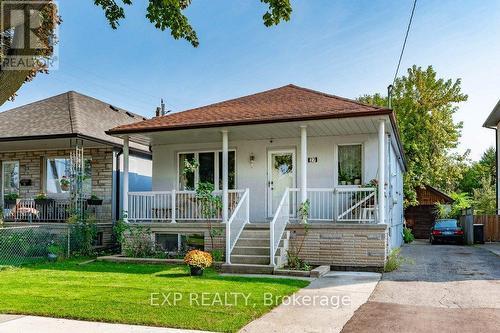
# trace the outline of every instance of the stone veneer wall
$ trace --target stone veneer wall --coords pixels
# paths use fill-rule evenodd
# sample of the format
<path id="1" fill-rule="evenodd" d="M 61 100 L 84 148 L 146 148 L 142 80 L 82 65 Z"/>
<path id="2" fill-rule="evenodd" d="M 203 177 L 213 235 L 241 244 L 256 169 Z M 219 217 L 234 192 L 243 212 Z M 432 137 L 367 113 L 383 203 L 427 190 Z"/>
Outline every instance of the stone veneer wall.
<path id="1" fill-rule="evenodd" d="M 387 226 L 377 224 L 373 225 L 359 224 L 335 224 L 309 224 L 309 230 L 305 239 L 300 255 L 303 260 L 312 265 L 329 265 L 335 268 L 371 268 L 376 270 L 380 270 L 384 267 L 387 255 Z M 286 229 L 290 231 L 290 249 L 297 248 L 303 239 L 305 233 L 303 225 L 291 225 Z"/>
<path id="2" fill-rule="evenodd" d="M 46 158 L 55 157 L 69 157 L 71 149 L 60 149 L 58 150 L 30 151 L 14 152 L 0 152 L 0 162 L 5 161 L 19 161 L 20 173 L 20 179 L 32 179 L 32 186 L 20 186 L 20 198 L 32 198 L 41 192 L 44 192 L 44 179 L 46 164 Z M 92 193 L 103 199 L 103 206 L 97 208 L 99 216 L 102 216 L 99 222 L 111 222 L 111 212 L 112 189 L 113 157 L 113 152 L 111 147 L 93 148 L 84 149 L 84 156 L 92 158 Z M 0 173 L 0 180 L 2 176 Z"/>

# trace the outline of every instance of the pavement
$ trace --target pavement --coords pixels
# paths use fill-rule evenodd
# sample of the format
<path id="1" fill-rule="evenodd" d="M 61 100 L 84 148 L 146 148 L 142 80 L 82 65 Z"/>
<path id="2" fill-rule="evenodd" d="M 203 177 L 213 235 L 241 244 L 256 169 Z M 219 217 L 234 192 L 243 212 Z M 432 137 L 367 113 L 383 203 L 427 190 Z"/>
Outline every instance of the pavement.
<path id="1" fill-rule="evenodd" d="M 203 331 L 186 330 L 178 329 L 150 327 L 134 325 L 114 324 L 73 320 L 32 316 L 5 315 L 0 315 L 0 333 L 29 333 L 33 332 L 40 333 L 104 333 L 203 333 Z"/>
<path id="2" fill-rule="evenodd" d="M 431 245 L 426 241 L 418 241 L 403 247 L 401 253 L 406 259 L 404 264 L 396 271 L 384 274 L 367 303 L 361 306 L 343 328 L 342 333 L 384 331 L 384 333 L 391 332 L 500 332 L 500 258 L 493 253 L 478 246 Z"/>
<path id="3" fill-rule="evenodd" d="M 479 245 L 474 245 L 489 251 L 493 253 L 498 256 L 500 256 L 500 242 L 495 242 L 491 243 L 487 243 Z"/>
<path id="4" fill-rule="evenodd" d="M 312 281 L 309 286 L 299 291 L 288 300 L 283 300 L 283 303 L 262 317 L 250 323 L 239 331 L 243 333 L 282 332 L 291 333 L 298 332 L 333 333 L 340 332 L 343 326 L 360 306 L 366 302 L 380 279 L 381 274 L 375 273 L 353 272 L 331 272 L 318 279 Z"/>

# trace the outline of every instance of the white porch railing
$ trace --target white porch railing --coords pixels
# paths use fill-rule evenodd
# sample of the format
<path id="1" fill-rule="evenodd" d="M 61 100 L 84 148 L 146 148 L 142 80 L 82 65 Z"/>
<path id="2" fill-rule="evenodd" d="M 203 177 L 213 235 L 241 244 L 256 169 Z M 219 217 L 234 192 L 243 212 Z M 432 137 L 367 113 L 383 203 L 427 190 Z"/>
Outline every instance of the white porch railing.
<path id="1" fill-rule="evenodd" d="M 238 239 L 246 224 L 249 223 L 249 189 L 246 189 L 243 195 L 239 201 L 236 207 L 230 216 L 231 216 L 226 225 L 226 263 L 231 264 L 230 260 L 232 251 Z"/>
<path id="2" fill-rule="evenodd" d="M 314 221 L 319 221 L 369 223 L 376 223 L 376 211 L 377 207 L 376 188 L 308 188 L 307 193 L 307 197 L 310 201 L 309 220 Z M 290 217 L 295 220 L 298 216 L 298 210 L 300 206 L 300 189 L 293 187 L 290 191 Z"/>
<path id="3" fill-rule="evenodd" d="M 377 201 L 376 188 L 355 188 L 347 189 L 341 188 L 337 190 L 336 203 L 338 215 L 336 221 L 341 222 L 372 223 L 376 223 L 377 219 Z"/>
<path id="4" fill-rule="evenodd" d="M 129 222 L 169 222 L 174 223 L 180 221 L 199 221 L 206 220 L 202 213 L 201 204 L 194 191 L 179 191 L 173 190 L 171 191 L 128 192 L 128 208 L 127 217 Z M 237 206 L 241 198 L 246 190 L 228 190 L 229 217 Z M 210 220 L 218 220 L 222 221 L 222 210 L 220 207 L 216 211 L 215 217 Z M 222 191 L 213 191 L 217 195 L 222 195 Z"/>
<path id="5" fill-rule="evenodd" d="M 276 266 L 275 259 L 275 255 L 282 237 L 290 218 L 290 190 L 291 189 L 287 188 L 284 193 L 273 218 L 270 224 L 270 263 L 272 266 Z"/>

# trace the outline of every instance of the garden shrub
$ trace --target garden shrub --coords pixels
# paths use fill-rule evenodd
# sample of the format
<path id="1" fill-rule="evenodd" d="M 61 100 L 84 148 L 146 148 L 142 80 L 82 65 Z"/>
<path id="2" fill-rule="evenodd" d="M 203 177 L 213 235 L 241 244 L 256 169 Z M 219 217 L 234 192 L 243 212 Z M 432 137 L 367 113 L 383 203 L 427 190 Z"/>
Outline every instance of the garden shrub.
<path id="1" fill-rule="evenodd" d="M 388 255 L 386 263 L 384 268 L 384 272 L 391 272 L 399 268 L 402 263 L 404 262 L 404 258 L 400 255 L 400 249 L 398 248 L 393 250 L 392 250 L 390 254 Z"/>
<path id="2" fill-rule="evenodd" d="M 123 238 L 122 245 L 122 250 L 124 254 L 128 257 L 141 258 L 147 257 L 151 257 L 155 255 L 155 245 L 150 228 L 139 226 L 128 228 L 128 234 Z"/>
<path id="3" fill-rule="evenodd" d="M 412 230 L 410 228 L 404 227 L 403 232 L 403 239 L 405 243 L 409 243 L 413 242 L 415 238 L 413 234 L 412 235 Z"/>

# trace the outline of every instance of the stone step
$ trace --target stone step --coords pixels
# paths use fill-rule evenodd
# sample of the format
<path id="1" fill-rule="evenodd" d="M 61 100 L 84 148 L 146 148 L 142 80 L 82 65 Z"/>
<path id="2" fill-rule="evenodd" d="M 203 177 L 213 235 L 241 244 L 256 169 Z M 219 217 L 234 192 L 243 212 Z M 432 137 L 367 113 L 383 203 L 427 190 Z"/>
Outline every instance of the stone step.
<path id="1" fill-rule="evenodd" d="M 232 254 L 235 255 L 269 255 L 270 250 L 269 246 L 265 247 L 265 246 L 260 247 L 256 246 L 240 246 L 236 245 L 233 249 Z"/>
<path id="2" fill-rule="evenodd" d="M 238 264 L 249 264 L 268 265 L 270 262 L 269 255 L 233 255 L 232 253 L 231 258 L 231 263 Z"/>
<path id="3" fill-rule="evenodd" d="M 240 237 L 245 238 L 265 238 L 269 239 L 270 235 L 270 231 L 269 230 L 253 229 L 244 229 L 241 234 Z"/>
<path id="4" fill-rule="evenodd" d="M 274 270 L 273 266 L 267 265 L 259 265 L 239 264 L 223 264 L 221 268 L 223 273 L 227 273 L 250 274 L 273 274 Z"/>
<path id="5" fill-rule="evenodd" d="M 268 238 L 265 239 L 261 238 L 249 238 L 241 237 L 236 241 L 236 246 L 258 247 L 261 247 L 270 246 L 270 239 Z M 284 240 L 281 240 L 279 246 L 282 247 L 284 243 Z"/>

